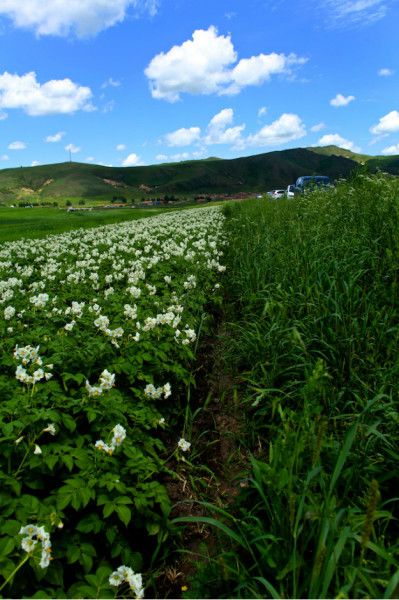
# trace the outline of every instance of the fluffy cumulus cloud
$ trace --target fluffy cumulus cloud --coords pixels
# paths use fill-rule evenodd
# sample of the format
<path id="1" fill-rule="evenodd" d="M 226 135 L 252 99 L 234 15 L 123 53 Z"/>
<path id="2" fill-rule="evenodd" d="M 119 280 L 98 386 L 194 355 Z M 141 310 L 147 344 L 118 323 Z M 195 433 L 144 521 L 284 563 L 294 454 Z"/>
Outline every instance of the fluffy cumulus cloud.
<path id="1" fill-rule="evenodd" d="M 370 128 L 370 132 L 375 135 L 386 135 L 395 132 L 399 131 L 399 113 L 397 110 L 393 110 L 380 118 L 378 123 Z"/>
<path id="2" fill-rule="evenodd" d="M 69 79 L 51 80 L 42 84 L 37 81 L 35 72 L 30 72 L 21 76 L 4 72 L 0 77 L 0 109 L 23 109 L 28 115 L 35 116 L 54 114 L 64 114 L 73 113 L 79 110 L 89 111 L 94 109 L 91 103 L 92 92 L 89 87 L 80 86 Z"/>
<path id="3" fill-rule="evenodd" d="M 156 14 L 159 0 L 53 0 L 46 2 L 42 0 L 0 0 L 0 15 L 10 18 L 15 27 L 32 30 L 39 36 L 51 35 L 58 36 L 66 36 L 73 34 L 79 37 L 85 37 L 92 36 L 123 21 L 129 9 L 133 10 L 137 14 L 145 11 L 151 15 Z"/>
<path id="4" fill-rule="evenodd" d="M 188 128 L 181 128 L 173 132 L 169 133 L 164 136 L 164 141 L 168 146 L 173 147 L 184 146 L 188 146 L 199 140 L 201 135 L 201 129 L 198 127 L 192 127 Z"/>
<path id="5" fill-rule="evenodd" d="M 294 53 L 289 55 L 272 53 L 267 55 L 263 54 L 242 59 L 237 63 L 237 54 L 232 43 L 230 35 L 219 35 L 216 27 L 212 26 L 207 30 L 195 30 L 191 39 L 173 47 L 166 53 L 162 52 L 153 58 L 145 70 L 145 74 L 149 80 L 152 96 L 157 99 L 162 99 L 172 102 L 178 101 L 182 93 L 197 94 L 237 94 L 245 87 L 251 85 L 259 85 L 269 79 L 273 74 L 289 74 L 294 66 L 305 63 L 306 59 L 298 57 Z"/>
<path id="6" fill-rule="evenodd" d="M 78 147 L 72 143 L 71 143 L 67 145 L 66 145 L 64 149 L 72 154 L 73 154 L 77 153 L 81 151 L 81 149 L 82 148 Z"/>
<path id="7" fill-rule="evenodd" d="M 15 142 L 11 142 L 8 146 L 8 149 L 13 150 L 22 150 L 26 148 L 26 143 L 21 141 L 13 141 Z"/>
<path id="8" fill-rule="evenodd" d="M 48 135 L 45 139 L 46 142 L 49 143 L 56 143 L 60 141 L 64 137 L 65 133 L 66 132 L 58 132 L 52 135 Z"/>
<path id="9" fill-rule="evenodd" d="M 245 128 L 244 124 L 237 126 L 227 127 L 233 123 L 234 114 L 232 108 L 227 108 L 222 110 L 212 118 L 207 127 L 206 135 L 203 140 L 204 145 L 223 144 L 228 144 L 236 146 L 242 144 L 242 133 Z"/>
<path id="10" fill-rule="evenodd" d="M 136 166 L 140 164 L 140 158 L 137 154 L 133 153 L 131 153 L 123 160 L 122 165 L 123 166 L 127 167 L 132 166 Z"/>
<path id="11" fill-rule="evenodd" d="M 392 145 L 387 147 L 382 150 L 382 154 L 385 155 L 399 155 L 399 142 L 398 144 Z"/>
<path id="12" fill-rule="evenodd" d="M 270 146 L 279 145 L 299 139 L 306 135 L 306 129 L 302 121 L 298 115 L 291 113 L 283 113 L 279 118 L 270 124 L 263 127 L 256 133 L 247 137 L 245 141 L 245 146 Z"/>
<path id="13" fill-rule="evenodd" d="M 328 146 L 333 145 L 355 152 L 359 152 L 360 148 L 351 141 L 344 138 L 338 134 L 326 134 L 320 138 L 317 145 L 324 146 Z"/>
<path id="14" fill-rule="evenodd" d="M 341 94 L 337 94 L 334 98 L 330 100 L 330 105 L 336 107 L 341 107 L 346 106 L 355 99 L 355 96 L 351 95 L 347 96 L 346 97 Z"/>

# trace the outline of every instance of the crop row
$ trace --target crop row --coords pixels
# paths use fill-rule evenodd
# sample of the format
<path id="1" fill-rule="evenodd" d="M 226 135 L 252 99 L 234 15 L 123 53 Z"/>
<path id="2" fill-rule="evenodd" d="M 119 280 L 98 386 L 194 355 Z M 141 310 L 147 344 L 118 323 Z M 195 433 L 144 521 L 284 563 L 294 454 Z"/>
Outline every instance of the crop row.
<path id="1" fill-rule="evenodd" d="M 217 208 L 175 213 L 135 222 L 76 231 L 39 240 L 24 240 L 0 246 L 0 289 L 2 348 L 0 380 L 0 568 L 0 590 L 12 597 L 111 597 L 126 590 L 140 598 L 145 592 L 141 572 L 146 570 L 154 545 L 162 542 L 170 504 L 160 475 L 171 467 L 166 458 L 165 439 L 176 460 L 190 450 L 190 442 L 182 435 L 180 415 L 185 389 L 192 381 L 191 368 L 204 311 L 211 301 L 218 301 L 223 250 L 223 216 Z M 14 577 L 19 570 L 26 576 Z"/>

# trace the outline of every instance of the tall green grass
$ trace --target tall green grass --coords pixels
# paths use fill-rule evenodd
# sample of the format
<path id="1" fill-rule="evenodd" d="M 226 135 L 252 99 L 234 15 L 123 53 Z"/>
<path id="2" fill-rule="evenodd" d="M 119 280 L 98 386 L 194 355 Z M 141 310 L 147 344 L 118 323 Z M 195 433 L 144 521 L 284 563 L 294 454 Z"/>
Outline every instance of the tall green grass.
<path id="1" fill-rule="evenodd" d="M 399 594 L 399 565 L 398 518 L 399 514 L 398 353 L 399 321 L 398 282 L 398 222 L 399 188 L 397 181 L 362 175 L 330 192 L 315 192 L 289 202 L 255 201 L 226 207 L 229 235 L 227 294 L 233 313 L 226 349 L 225 368 L 237 376 L 248 422 L 247 444 L 251 454 L 250 473 L 235 504 L 228 511 L 208 505 L 208 517 L 201 519 L 218 532 L 216 546 L 194 576 L 187 597 L 359 598 L 394 598 Z"/>

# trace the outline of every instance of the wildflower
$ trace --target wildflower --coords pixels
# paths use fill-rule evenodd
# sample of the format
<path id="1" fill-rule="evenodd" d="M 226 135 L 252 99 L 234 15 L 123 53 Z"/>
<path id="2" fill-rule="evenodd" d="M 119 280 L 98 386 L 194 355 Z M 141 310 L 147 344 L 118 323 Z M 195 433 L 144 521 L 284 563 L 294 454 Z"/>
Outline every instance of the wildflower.
<path id="1" fill-rule="evenodd" d="M 124 427 L 118 424 L 112 430 L 114 435 L 113 436 L 111 444 L 112 446 L 116 447 L 120 446 L 126 437 L 126 431 Z"/>
<path id="2" fill-rule="evenodd" d="M 100 386 L 93 386 L 88 382 L 90 381 L 86 380 L 85 386 L 89 396 L 92 397 L 97 397 L 101 395 L 103 391 L 103 388 Z"/>
<path id="3" fill-rule="evenodd" d="M 108 328 L 109 324 L 109 320 L 108 317 L 101 315 L 96 319 L 94 321 L 94 325 L 98 328 L 103 331 Z"/>
<path id="4" fill-rule="evenodd" d="M 105 369 L 101 374 L 99 380 L 100 385 L 103 390 L 110 390 L 115 384 L 115 374 L 111 374 L 108 370 Z"/>
<path id="5" fill-rule="evenodd" d="M 161 426 L 165 424 L 165 418 L 163 417 L 158 420 L 158 425 L 162 425 Z"/>
<path id="6" fill-rule="evenodd" d="M 35 444 L 34 454 L 37 455 L 43 454 L 42 453 L 42 451 L 39 445 Z"/>
<path id="7" fill-rule="evenodd" d="M 136 305 L 132 306 L 128 304 L 125 304 L 124 307 L 124 314 L 127 318 L 132 319 L 136 319 L 137 315 L 137 307 Z"/>
<path id="8" fill-rule="evenodd" d="M 183 452 L 187 452 L 190 448 L 191 447 L 191 443 L 187 441 L 183 438 L 181 438 L 178 443 L 178 446 Z"/>
<path id="9" fill-rule="evenodd" d="M 106 444 L 103 440 L 97 440 L 95 444 L 95 448 L 106 453 L 110 455 L 112 455 L 112 454 L 114 450 L 114 446 Z"/>
<path id="10" fill-rule="evenodd" d="M 41 557 L 39 565 L 43 569 L 49 566 L 52 549 L 49 532 L 48 534 L 43 526 L 38 527 L 34 525 L 29 525 L 20 528 L 19 534 L 27 536 L 21 540 L 21 545 L 22 549 L 29 553 L 33 552 L 39 541 L 41 544 Z"/>
<path id="11" fill-rule="evenodd" d="M 47 427 L 42 430 L 43 432 L 47 432 L 54 436 L 56 434 L 56 430 L 55 425 L 54 423 L 49 423 Z"/>
<path id="12" fill-rule="evenodd" d="M 4 318 L 5 320 L 9 320 L 14 316 L 16 311 L 14 307 L 10 306 L 7 306 L 4 310 Z"/>
<path id="13" fill-rule="evenodd" d="M 24 538 L 21 542 L 21 545 L 22 549 L 26 551 L 28 553 L 33 552 L 34 549 L 37 544 L 37 540 L 27 537 L 28 538 Z"/>
<path id="14" fill-rule="evenodd" d="M 144 597 L 144 591 L 142 579 L 142 575 L 140 573 L 136 573 L 129 567 L 122 565 L 115 571 L 110 575 L 109 580 L 110 585 L 117 587 L 126 581 L 135 595 L 136 599 L 140 599 Z"/>
<path id="15" fill-rule="evenodd" d="M 45 306 L 49 299 L 49 295 L 46 293 L 41 293 L 36 296 L 31 296 L 30 301 L 36 309 L 37 308 L 42 308 Z"/>
<path id="16" fill-rule="evenodd" d="M 171 387 L 170 383 L 166 383 L 163 387 L 164 398 L 166 399 L 167 398 L 170 396 L 171 396 Z"/>
<path id="17" fill-rule="evenodd" d="M 43 369 L 40 368 L 33 372 L 33 381 L 34 383 L 38 381 L 39 381 L 45 377 L 45 373 Z"/>
<path id="18" fill-rule="evenodd" d="M 64 327 L 65 330 L 68 331 L 72 331 L 77 321 L 73 320 L 71 322 L 66 324 Z"/>

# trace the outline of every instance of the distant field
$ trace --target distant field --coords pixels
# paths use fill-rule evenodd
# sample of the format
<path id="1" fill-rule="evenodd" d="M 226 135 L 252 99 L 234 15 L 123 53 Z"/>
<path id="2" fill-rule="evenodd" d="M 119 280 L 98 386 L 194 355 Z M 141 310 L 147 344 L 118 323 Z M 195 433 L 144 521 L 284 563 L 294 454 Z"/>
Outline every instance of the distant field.
<path id="1" fill-rule="evenodd" d="M 65 232 L 73 229 L 93 227 L 153 216 L 166 209 L 132 209 L 110 210 L 95 210 L 88 212 L 69 212 L 54 208 L 34 208 L 28 209 L 20 208 L 16 209 L 0 208 L 0 243 L 25 238 L 39 238 L 47 235 Z"/>

